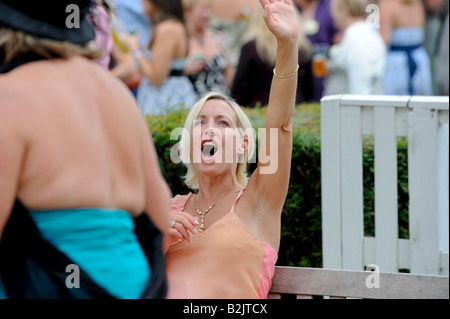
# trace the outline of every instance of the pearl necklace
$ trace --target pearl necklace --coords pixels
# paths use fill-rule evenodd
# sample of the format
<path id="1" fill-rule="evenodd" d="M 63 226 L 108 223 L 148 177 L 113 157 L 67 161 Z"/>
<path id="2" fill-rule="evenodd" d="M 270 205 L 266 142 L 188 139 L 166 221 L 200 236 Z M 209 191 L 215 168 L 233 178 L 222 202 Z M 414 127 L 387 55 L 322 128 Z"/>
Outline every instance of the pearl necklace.
<path id="1" fill-rule="evenodd" d="M 196 210 L 196 211 L 201 217 L 200 225 L 199 229 L 199 233 L 205 232 L 206 228 L 204 221 L 206 213 L 208 213 L 211 209 L 215 207 L 217 203 L 218 202 L 231 192 L 235 186 L 232 186 L 228 191 L 211 205 L 203 212 L 199 209 L 197 205 L 195 200 L 197 196 L 197 193 L 194 197 L 194 203 Z"/>

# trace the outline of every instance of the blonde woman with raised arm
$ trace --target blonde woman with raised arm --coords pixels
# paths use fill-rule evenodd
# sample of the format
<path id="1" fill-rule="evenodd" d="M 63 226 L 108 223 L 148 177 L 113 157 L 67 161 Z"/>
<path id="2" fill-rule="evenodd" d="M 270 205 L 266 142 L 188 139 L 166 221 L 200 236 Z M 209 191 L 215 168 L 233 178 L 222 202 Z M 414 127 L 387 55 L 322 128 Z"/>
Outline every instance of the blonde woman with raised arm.
<path id="1" fill-rule="evenodd" d="M 219 93 L 208 94 L 193 106 L 185 122 L 185 133 L 181 141 L 181 158 L 187 167 L 186 184 L 195 192 L 173 198 L 170 227 L 165 246 L 169 289 L 167 298 L 266 298 L 270 289 L 280 242 L 281 214 L 288 188 L 292 150 L 292 125 L 297 84 L 298 58 L 298 31 L 297 20 L 292 0 L 259 0 L 264 9 L 264 18 L 267 26 L 277 38 L 277 60 L 274 73 L 264 129 L 265 133 L 261 138 L 258 167 L 248 180 L 245 169 L 248 159 L 252 158 L 255 148 L 251 124 L 241 108 L 229 98 Z"/>

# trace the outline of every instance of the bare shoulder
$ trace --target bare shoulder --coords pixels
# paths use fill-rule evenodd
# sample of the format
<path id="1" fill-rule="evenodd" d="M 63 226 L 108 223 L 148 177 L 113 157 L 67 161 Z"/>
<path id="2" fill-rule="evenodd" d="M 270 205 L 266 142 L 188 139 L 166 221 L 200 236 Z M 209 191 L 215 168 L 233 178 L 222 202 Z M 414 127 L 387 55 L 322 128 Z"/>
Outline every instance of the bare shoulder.
<path id="1" fill-rule="evenodd" d="M 86 109 L 90 107 L 85 102 L 90 101 L 91 103 L 98 102 L 98 95 L 103 98 L 108 97 L 113 105 L 128 106 L 134 102 L 130 93 L 122 82 L 93 62 L 81 57 L 67 59 L 44 60 L 26 64 L 0 76 L 0 112 L 2 119 L 5 112 L 13 113 L 29 121 L 36 120 L 36 117 L 45 117 L 64 105 L 67 110 L 69 105 L 78 105 L 72 109 L 77 109 L 81 105 L 86 105 Z M 101 91 L 105 94 L 97 94 Z"/>
<path id="2" fill-rule="evenodd" d="M 160 23 L 155 30 L 156 34 L 162 36 L 167 36 L 172 37 L 175 35 L 180 36 L 184 36 L 186 31 L 182 23 L 179 22 L 174 20 L 169 19 Z"/>
<path id="3" fill-rule="evenodd" d="M 183 58 L 186 56 L 188 48 L 188 39 L 187 32 L 184 26 L 181 22 L 174 20 L 169 19 L 159 23 L 155 29 L 155 33 L 153 46 L 160 49 L 159 52 L 165 52 L 166 55 L 170 54 L 174 57 L 179 58 Z"/>

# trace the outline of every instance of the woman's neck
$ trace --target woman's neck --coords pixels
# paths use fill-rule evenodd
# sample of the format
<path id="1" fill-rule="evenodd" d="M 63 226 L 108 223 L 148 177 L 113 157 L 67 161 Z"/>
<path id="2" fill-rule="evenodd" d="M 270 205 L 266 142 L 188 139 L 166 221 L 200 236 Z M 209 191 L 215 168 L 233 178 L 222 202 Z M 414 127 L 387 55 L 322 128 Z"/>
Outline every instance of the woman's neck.
<path id="1" fill-rule="evenodd" d="M 207 178 L 199 179 L 199 188 L 197 196 L 199 201 L 198 203 L 203 203 L 207 205 L 210 205 L 216 202 L 222 196 L 228 192 L 232 192 L 243 187 L 238 183 L 236 178 L 213 178 L 215 179 Z"/>

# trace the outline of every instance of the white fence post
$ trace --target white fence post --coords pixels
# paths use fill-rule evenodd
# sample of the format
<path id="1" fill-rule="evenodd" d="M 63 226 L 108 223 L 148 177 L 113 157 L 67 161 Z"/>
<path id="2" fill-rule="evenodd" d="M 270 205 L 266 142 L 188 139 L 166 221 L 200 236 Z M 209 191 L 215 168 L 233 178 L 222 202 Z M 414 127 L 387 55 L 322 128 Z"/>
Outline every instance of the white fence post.
<path id="1" fill-rule="evenodd" d="M 445 179 L 448 188 L 448 173 L 446 177 L 439 176 L 438 166 L 439 158 L 439 148 L 444 146 L 438 145 L 439 140 L 440 122 L 439 109 L 444 108 L 445 102 L 435 98 L 413 97 L 410 102 L 410 108 L 408 132 L 409 181 L 410 203 L 409 215 L 410 231 L 411 272 L 425 274 L 441 274 L 440 228 L 439 222 L 442 218 L 439 213 L 439 199 L 441 203 L 448 202 L 448 191 L 447 198 L 439 198 L 439 180 L 445 185 Z M 446 103 L 448 124 L 448 99 Z M 448 225 L 447 227 L 447 243 L 448 241 Z"/>
<path id="2" fill-rule="evenodd" d="M 322 218 L 322 236 L 323 266 L 326 268 L 342 269 L 342 243 L 341 212 L 340 153 L 340 121 L 335 120 L 340 117 L 340 102 L 339 98 L 330 99 L 324 98 L 321 105 L 328 111 L 321 113 L 321 133 L 322 139 L 321 156 Z"/>
<path id="3" fill-rule="evenodd" d="M 341 192 L 342 208 L 341 212 L 342 220 L 342 239 L 343 269 L 356 270 L 363 270 L 363 241 L 364 233 L 363 210 L 363 182 L 362 159 L 361 109 L 353 106 L 341 105 L 341 112 L 340 116 L 341 126 L 340 144 L 341 146 Z"/>
<path id="4" fill-rule="evenodd" d="M 438 218 L 437 211 L 437 183 L 436 156 L 429 156 L 437 151 L 437 111 L 418 108 L 415 108 L 410 111 L 409 120 L 408 149 L 409 167 L 408 171 L 410 202 L 409 211 L 411 268 L 411 272 L 425 274 L 434 274 L 438 273 L 439 256 L 437 232 L 438 226 L 437 222 Z"/>
<path id="5" fill-rule="evenodd" d="M 396 122 L 396 109 L 392 107 L 374 106 L 374 144 L 375 195 L 375 253 L 377 264 L 383 272 L 398 272 L 398 267 L 398 195 L 397 187 L 398 183 L 397 172 L 397 147 Z"/>
<path id="6" fill-rule="evenodd" d="M 447 235 L 449 234 L 449 122 L 440 125 L 439 136 L 438 161 L 437 165 L 438 173 L 438 203 L 439 219 L 438 223 L 439 227 L 439 249 L 441 253 L 440 268 L 440 274 L 449 276 L 449 239 Z"/>

